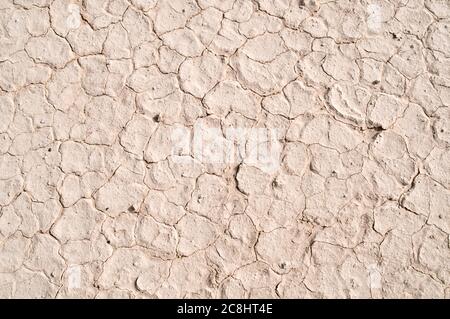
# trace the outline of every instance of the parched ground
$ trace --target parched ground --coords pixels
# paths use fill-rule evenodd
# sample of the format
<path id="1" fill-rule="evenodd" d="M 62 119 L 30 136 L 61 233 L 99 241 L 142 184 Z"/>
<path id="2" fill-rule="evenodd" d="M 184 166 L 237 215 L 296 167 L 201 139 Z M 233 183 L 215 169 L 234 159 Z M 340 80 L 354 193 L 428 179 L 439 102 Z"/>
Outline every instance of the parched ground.
<path id="1" fill-rule="evenodd" d="M 441 0 L 0 0 L 0 298 L 219 298 L 450 298 L 450 1 Z"/>

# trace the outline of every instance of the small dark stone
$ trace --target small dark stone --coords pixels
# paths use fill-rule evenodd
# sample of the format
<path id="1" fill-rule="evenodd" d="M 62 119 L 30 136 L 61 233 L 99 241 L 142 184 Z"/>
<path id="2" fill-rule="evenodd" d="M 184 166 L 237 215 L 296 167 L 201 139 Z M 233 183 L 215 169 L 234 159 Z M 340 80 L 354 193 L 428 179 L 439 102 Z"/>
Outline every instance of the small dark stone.
<path id="1" fill-rule="evenodd" d="M 50 148 L 49 147 L 48 152 L 51 152 L 53 150 Z"/>
<path id="2" fill-rule="evenodd" d="M 299 6 L 301 7 L 305 6 L 305 4 L 304 0 L 299 0 Z"/>
<path id="3" fill-rule="evenodd" d="M 159 115 L 155 115 L 153 118 L 154 121 L 159 123 L 161 119 L 160 115 L 158 114 Z"/>
<path id="4" fill-rule="evenodd" d="M 371 83 L 374 85 L 376 85 L 380 83 L 380 81 L 376 80 Z"/>

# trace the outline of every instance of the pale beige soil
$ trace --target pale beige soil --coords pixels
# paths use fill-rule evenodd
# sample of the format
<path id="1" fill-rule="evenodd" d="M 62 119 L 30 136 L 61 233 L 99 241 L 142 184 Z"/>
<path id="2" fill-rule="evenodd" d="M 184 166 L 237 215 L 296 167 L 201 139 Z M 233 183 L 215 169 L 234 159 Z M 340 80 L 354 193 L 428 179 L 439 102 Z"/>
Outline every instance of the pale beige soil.
<path id="1" fill-rule="evenodd" d="M 450 0 L 0 0 L 0 297 L 5 298 L 379 298 L 450 298 Z"/>

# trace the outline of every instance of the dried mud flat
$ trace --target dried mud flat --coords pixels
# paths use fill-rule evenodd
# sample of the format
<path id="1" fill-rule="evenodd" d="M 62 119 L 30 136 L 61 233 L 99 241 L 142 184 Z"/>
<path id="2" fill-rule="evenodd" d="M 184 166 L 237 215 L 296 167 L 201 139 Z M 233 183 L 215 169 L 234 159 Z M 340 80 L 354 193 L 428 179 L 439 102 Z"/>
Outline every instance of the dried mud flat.
<path id="1" fill-rule="evenodd" d="M 0 298 L 450 298 L 450 2 L 445 0 L 361 0 L 357 1 L 291 0 L 0 0 Z"/>

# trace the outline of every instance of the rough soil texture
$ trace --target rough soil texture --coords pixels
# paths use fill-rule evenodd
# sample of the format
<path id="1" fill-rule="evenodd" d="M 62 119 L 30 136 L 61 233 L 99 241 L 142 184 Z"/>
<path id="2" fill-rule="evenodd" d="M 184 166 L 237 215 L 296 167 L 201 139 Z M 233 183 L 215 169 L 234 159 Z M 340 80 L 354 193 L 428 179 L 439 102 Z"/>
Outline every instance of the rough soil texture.
<path id="1" fill-rule="evenodd" d="M 444 0 L 131 0 L 0 0 L 0 298 L 218 298 L 450 298 L 450 1 Z"/>

